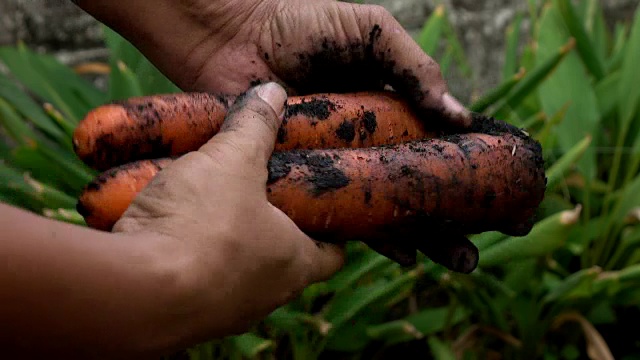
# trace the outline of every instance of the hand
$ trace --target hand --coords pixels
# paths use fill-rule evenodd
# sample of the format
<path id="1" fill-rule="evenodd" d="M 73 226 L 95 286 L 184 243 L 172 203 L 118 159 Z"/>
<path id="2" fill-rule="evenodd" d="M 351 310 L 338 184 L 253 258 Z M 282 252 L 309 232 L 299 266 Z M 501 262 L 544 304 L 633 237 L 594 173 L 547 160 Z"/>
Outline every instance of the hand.
<path id="1" fill-rule="evenodd" d="M 440 129 L 445 126 L 464 127 L 471 123 L 471 114 L 449 94 L 438 64 L 419 47 L 396 20 L 382 6 L 362 5 L 329 0 L 262 0 L 192 0 L 188 1 L 140 0 L 121 6 L 114 0 L 76 0 L 78 5 L 126 37 L 146 55 L 156 66 L 185 91 L 206 91 L 234 98 L 254 84 L 270 81 L 280 83 L 290 95 L 324 92 L 345 92 L 379 90 L 388 85 L 403 95 L 428 124 Z M 433 246 L 420 249 L 433 260 L 455 271 L 469 272 L 476 267 L 479 251 L 468 239 L 440 235 L 441 241 L 432 241 Z M 384 244 L 369 243 L 370 247 L 404 265 L 416 263 L 416 247 L 395 248 Z"/>
<path id="2" fill-rule="evenodd" d="M 344 257 L 342 248 L 329 244 L 319 246 L 299 230 L 287 216 L 269 203 L 266 196 L 267 162 L 273 149 L 286 95 L 281 87 L 271 84 L 251 90 L 231 107 L 221 131 L 199 150 L 185 155 L 161 171 L 139 195 L 116 225 L 114 232 L 105 232 L 44 218 L 0 203 L 0 232 L 3 236 L 0 253 L 5 271 L 0 272 L 0 304 L 0 321 L 4 325 L 0 331 L 0 345 L 5 353 L 22 357 L 43 357 L 66 358 L 70 355 L 83 358 L 134 358 L 159 356 L 215 338 L 241 333 L 298 294 L 309 284 L 327 279 L 343 265 Z"/>
<path id="3" fill-rule="evenodd" d="M 381 6 L 361 5 L 329 0 L 267 0 L 261 1 L 245 0 L 137 1 L 120 7 L 115 1 L 104 0 L 76 1 L 82 7 L 132 41 L 155 65 L 185 91 L 205 91 L 223 95 L 238 96 L 252 85 L 269 81 L 276 81 L 285 87 L 290 95 L 324 92 L 348 92 L 362 90 L 380 90 L 387 84 L 411 101 L 426 122 L 440 127 L 444 125 L 467 126 L 470 122 L 470 113 L 449 94 L 438 64 L 419 47 L 396 20 Z"/>
<path id="4" fill-rule="evenodd" d="M 340 247 L 330 244 L 319 246 L 307 236 L 282 212 L 268 202 L 266 194 L 267 166 L 282 118 L 286 93 L 279 85 L 272 83 L 254 88 L 236 101 L 229 111 L 221 131 L 199 150 L 185 155 L 161 171 L 137 197 L 114 227 L 113 232 L 143 237 L 149 235 L 166 237 L 168 244 L 177 244 L 171 251 L 171 257 L 185 262 L 186 268 L 182 272 L 187 278 L 187 288 L 200 294 L 202 314 L 184 317 L 200 323 L 189 327 L 201 329 L 198 333 L 216 336 L 246 330 L 251 324 L 292 299 L 309 284 L 327 279 L 343 265 L 344 255 Z"/>

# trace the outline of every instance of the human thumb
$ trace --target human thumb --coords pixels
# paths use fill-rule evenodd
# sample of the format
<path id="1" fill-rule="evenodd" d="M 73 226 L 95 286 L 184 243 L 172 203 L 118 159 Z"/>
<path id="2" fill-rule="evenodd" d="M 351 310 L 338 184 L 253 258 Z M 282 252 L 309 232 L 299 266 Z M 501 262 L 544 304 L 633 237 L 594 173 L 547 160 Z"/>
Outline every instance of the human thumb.
<path id="1" fill-rule="evenodd" d="M 220 131 L 206 144 L 199 150 L 213 157 L 223 156 L 237 159 L 236 155 L 244 157 L 241 161 L 252 164 L 266 165 L 273 151 L 278 131 L 282 122 L 287 94 L 283 87 L 276 83 L 270 82 L 253 87 L 236 99 L 228 111 Z"/>

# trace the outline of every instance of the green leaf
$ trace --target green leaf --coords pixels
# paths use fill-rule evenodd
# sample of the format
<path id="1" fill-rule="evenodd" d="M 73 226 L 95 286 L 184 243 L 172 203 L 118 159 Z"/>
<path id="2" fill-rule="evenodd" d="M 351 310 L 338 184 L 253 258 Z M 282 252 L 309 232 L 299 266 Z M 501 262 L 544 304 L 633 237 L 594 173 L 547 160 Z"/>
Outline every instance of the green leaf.
<path id="1" fill-rule="evenodd" d="M 442 331 L 448 326 L 454 326 L 466 319 L 468 315 L 463 307 L 458 307 L 454 308 L 450 306 L 445 307 L 429 308 L 408 316 L 402 319 L 381 324 L 373 325 L 367 328 L 366 333 L 372 339 L 384 341 L 386 345 L 390 345 L 422 338 Z"/>
<path id="2" fill-rule="evenodd" d="M 540 84 L 544 82 L 560 64 L 574 46 L 574 41 L 571 40 L 555 51 L 555 53 L 547 57 L 546 60 L 540 63 L 532 70 L 528 72 L 527 76 L 517 84 L 507 96 L 496 105 L 496 109 L 492 112 L 492 116 L 501 118 L 505 118 L 509 109 L 514 109 L 524 101 L 528 97 L 534 93 Z"/>
<path id="3" fill-rule="evenodd" d="M 386 257 L 374 251 L 368 251 L 360 256 L 350 260 L 342 269 L 329 280 L 327 282 L 327 286 L 329 290 L 338 292 L 353 286 L 365 276 L 375 276 L 379 274 L 379 270 L 387 268 L 393 263 Z"/>
<path id="4" fill-rule="evenodd" d="M 623 24 L 617 23 L 615 26 L 615 30 L 614 34 L 612 54 L 610 56 L 606 61 L 607 72 L 612 72 L 620 69 L 623 59 L 629 46 L 627 36 L 627 28 Z"/>
<path id="5" fill-rule="evenodd" d="M 508 92 L 516 85 L 521 81 L 525 74 L 524 67 L 521 71 L 514 75 L 513 75 L 497 87 L 485 95 L 481 98 L 477 100 L 470 106 L 469 110 L 476 112 L 482 112 L 505 97 Z"/>
<path id="6" fill-rule="evenodd" d="M 603 118 L 610 116 L 613 112 L 617 110 L 618 102 L 619 102 L 618 89 L 620 83 L 621 77 L 620 71 L 616 71 L 609 74 L 596 84 L 594 90 L 600 111 Z"/>
<path id="7" fill-rule="evenodd" d="M 640 102 L 640 86 L 638 86 L 637 76 L 638 70 L 637 66 L 640 64 L 640 6 L 636 11 L 633 25 L 628 42 L 629 46 L 626 51 L 623 62 L 621 72 L 621 81 L 619 85 L 619 90 L 618 95 L 620 100 L 619 105 L 619 112 L 621 117 L 622 123 L 621 127 L 626 130 L 638 109 Z"/>
<path id="8" fill-rule="evenodd" d="M 124 100 L 128 98 L 137 97 L 144 95 L 140 82 L 136 76 L 127 66 L 124 62 L 117 60 L 110 73 L 109 101 Z"/>
<path id="9" fill-rule="evenodd" d="M 480 251 L 480 256 L 482 256 L 482 252 L 486 249 L 495 244 L 507 238 L 507 236 L 500 232 L 496 231 L 489 231 L 483 233 L 472 236 L 469 238 Z"/>
<path id="10" fill-rule="evenodd" d="M 35 143 L 36 139 L 36 134 L 10 105 L 0 97 L 0 124 L 12 139 L 19 145 L 27 145 Z"/>
<path id="11" fill-rule="evenodd" d="M 331 324 L 319 316 L 295 309 L 289 304 L 276 309 L 264 320 L 266 324 L 283 332 L 298 333 L 311 329 L 316 333 L 324 337 L 328 334 L 332 327 L 332 324 Z"/>
<path id="12" fill-rule="evenodd" d="M 595 48 L 588 35 L 583 25 L 578 17 L 574 8 L 570 1 L 571 0 L 556 0 L 556 4 L 567 28 L 572 37 L 576 39 L 576 44 L 577 50 L 581 57 L 585 65 L 592 75 L 598 80 L 602 79 L 605 75 L 605 70 L 602 61 L 596 52 Z"/>
<path id="13" fill-rule="evenodd" d="M 438 47 L 444 23 L 445 9 L 443 5 L 439 5 L 429 17 L 426 21 L 418 37 L 417 42 L 426 54 L 433 56 Z"/>
<path id="14" fill-rule="evenodd" d="M 452 346 L 447 344 L 434 336 L 430 336 L 427 341 L 430 348 L 432 354 L 436 360 L 455 360 L 457 359 L 454 353 L 453 354 Z"/>
<path id="15" fill-rule="evenodd" d="M 38 146 L 23 146 L 15 148 L 9 159 L 11 163 L 34 174 L 37 179 L 55 186 L 58 186 L 67 191 L 75 196 L 79 194 L 82 188 L 95 177 L 95 173 L 88 170 L 88 168 L 78 160 L 72 157 L 72 154 L 60 152 L 49 146 Z"/>
<path id="16" fill-rule="evenodd" d="M 521 24 L 525 15 L 518 12 L 513 22 L 507 27 L 506 32 L 505 61 L 503 68 L 502 75 L 503 82 L 509 81 L 518 71 L 518 54 L 520 42 L 520 36 Z"/>
<path id="17" fill-rule="evenodd" d="M 580 158 L 585 152 L 590 145 L 592 140 L 592 136 L 586 136 L 583 140 L 577 143 L 558 160 L 554 162 L 552 166 L 546 171 L 547 181 L 547 187 L 546 191 L 550 192 L 555 190 L 556 186 L 560 183 L 562 179 L 571 168 Z"/>
<path id="18" fill-rule="evenodd" d="M 79 214 L 76 210 L 74 205 L 74 208 L 57 208 L 53 209 L 51 208 L 47 208 L 43 209 L 43 216 L 56 220 L 70 223 L 83 226 L 87 226 L 83 216 Z M 75 204 L 75 199 L 73 199 L 73 200 Z"/>
<path id="19" fill-rule="evenodd" d="M 392 279 L 388 280 L 380 278 L 376 279 L 370 284 L 359 287 L 352 291 L 338 293 L 325 307 L 323 311 L 323 317 L 332 324 L 332 332 L 341 327 L 357 317 L 358 314 L 369 307 L 391 298 L 402 289 L 414 283 L 415 279 L 423 272 L 423 268 L 420 264 L 414 269 L 404 273 Z"/>
<path id="20" fill-rule="evenodd" d="M 76 204 L 76 199 L 52 187 L 33 179 L 28 173 L 22 173 L 17 169 L 1 164 L 0 165 L 0 179 L 4 179 L 0 184 L 0 191 L 7 197 L 19 200 L 15 197 L 21 198 L 32 210 L 40 212 L 44 208 L 74 208 Z"/>
<path id="21" fill-rule="evenodd" d="M 600 111 L 597 106 L 597 99 L 591 83 L 587 77 L 585 68 L 576 52 L 568 53 L 565 59 L 558 67 L 552 76 L 539 87 L 538 92 L 544 111 L 548 114 L 556 113 L 568 104 L 564 120 L 555 128 L 555 135 L 560 151 L 567 152 L 587 136 L 595 134 L 600 118 Z M 541 18 L 541 26 L 538 38 L 538 59 L 546 59 L 556 53 L 557 49 L 568 37 L 557 8 L 549 6 Z M 595 176 L 596 163 L 595 156 L 595 148 L 588 148 L 577 163 L 578 168 L 586 178 L 591 179 Z M 540 60 L 541 64 L 547 60 Z"/>
<path id="22" fill-rule="evenodd" d="M 237 336 L 231 337 L 230 340 L 236 350 L 238 350 L 244 357 L 249 358 L 254 358 L 266 351 L 271 350 L 276 344 L 271 340 L 260 337 L 255 334 L 249 332 Z"/>
<path id="23" fill-rule="evenodd" d="M 127 40 L 108 27 L 104 27 L 104 31 L 106 42 L 111 50 L 110 63 L 112 70 L 109 77 L 109 99 L 115 100 L 128 98 L 133 96 L 159 94 L 175 93 L 182 92 L 179 88 L 164 76 L 143 54 Z"/>
<path id="24" fill-rule="evenodd" d="M 611 44 L 611 35 L 608 28 L 608 24 L 606 22 L 602 7 L 599 0 L 588 0 L 588 6 L 586 18 L 585 30 L 589 33 L 594 50 L 597 56 L 601 61 L 604 71 L 607 72 L 606 64 L 604 60 L 608 56 Z"/>
<path id="25" fill-rule="evenodd" d="M 543 302 L 548 303 L 552 303 L 562 299 L 568 299 L 578 297 L 586 297 L 591 295 L 591 286 L 597 276 L 601 273 L 601 269 L 597 267 L 590 268 L 582 269 L 570 275 L 546 294 L 543 299 Z"/>
<path id="26" fill-rule="evenodd" d="M 61 143 L 70 140 L 58 126 L 49 118 L 38 104 L 21 90 L 11 81 L 0 75 L 0 98 L 3 98 L 22 115 L 27 118 L 39 129 L 52 138 Z"/>
<path id="27" fill-rule="evenodd" d="M 486 249 L 480 258 L 478 267 L 488 267 L 499 266 L 504 264 L 510 262 L 546 255 L 559 248 L 565 243 L 571 230 L 578 220 L 582 207 L 578 205 L 575 209 L 557 213 L 542 220 L 533 227 L 530 233 L 522 237 L 510 237 Z"/>
<path id="28" fill-rule="evenodd" d="M 84 116 L 87 111 L 101 103 L 104 99 L 104 95 L 88 82 L 51 56 L 46 54 L 37 54 L 21 45 L 16 48 L 12 47 L 0 47 L 0 59 L 9 69 L 11 74 L 42 100 L 51 103 L 76 124 Z"/>
<path id="29" fill-rule="evenodd" d="M 615 207 L 615 211 L 611 214 L 610 218 L 615 222 L 615 228 L 618 232 L 624 225 L 624 221 L 628 213 L 634 208 L 640 206 L 640 176 L 636 176 L 634 180 L 625 187 Z"/>

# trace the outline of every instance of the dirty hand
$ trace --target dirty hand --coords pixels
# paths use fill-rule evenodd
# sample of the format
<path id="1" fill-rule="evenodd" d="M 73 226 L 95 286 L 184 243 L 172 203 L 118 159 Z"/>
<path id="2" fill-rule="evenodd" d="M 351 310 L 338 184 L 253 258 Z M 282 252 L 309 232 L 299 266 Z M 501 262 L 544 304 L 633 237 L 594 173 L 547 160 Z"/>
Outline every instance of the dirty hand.
<path id="1" fill-rule="evenodd" d="M 423 51 L 395 19 L 381 6 L 354 4 L 330 0 L 309 1 L 305 0 L 205 0 L 175 1 L 139 0 L 123 6 L 112 0 L 79 1 L 77 4 L 128 38 L 157 66 L 183 90 L 212 92 L 217 94 L 236 96 L 255 84 L 274 80 L 285 87 L 289 95 L 325 92 L 348 92 L 362 90 L 381 90 L 387 84 L 408 99 L 427 122 L 440 126 L 445 124 L 464 126 L 470 123 L 470 113 L 449 94 L 438 64 Z"/>
<path id="2" fill-rule="evenodd" d="M 330 0 L 266 0 L 262 1 L 242 0 L 139 0 L 123 6 L 115 0 L 76 0 L 76 4 L 127 38 L 176 84 L 186 91 L 202 91 L 234 97 L 242 93 L 253 84 L 274 81 L 284 86 L 289 95 L 325 92 L 352 92 L 362 90 L 380 90 L 388 85 L 405 97 L 429 125 L 463 127 L 471 123 L 471 114 L 449 94 L 438 64 L 419 47 L 396 20 L 382 6 L 362 5 Z M 416 260 L 416 247 L 436 262 L 454 271 L 469 272 L 477 265 L 479 251 L 469 240 L 444 234 L 428 241 L 431 245 L 398 247 L 371 243 L 372 248 L 404 265 L 412 265 Z"/>
<path id="3" fill-rule="evenodd" d="M 197 151 L 186 154 L 159 173 L 137 197 L 114 227 L 113 232 L 144 236 L 148 235 L 165 237 L 172 248 L 173 257 L 185 263 L 189 271 L 184 270 L 190 288 L 210 295 L 201 297 L 201 309 L 215 309 L 217 315 L 213 318 L 205 313 L 192 317 L 204 328 L 198 334 L 217 335 L 246 330 L 251 323 L 260 319 L 290 300 L 311 283 L 326 280 L 343 265 L 344 257 L 343 250 L 335 245 L 319 246 L 307 236 L 282 212 L 268 202 L 266 193 L 267 165 L 275 143 L 277 130 L 281 123 L 286 93 L 279 85 L 272 83 L 252 88 L 245 96 L 238 98 L 229 111 L 221 131 Z"/>

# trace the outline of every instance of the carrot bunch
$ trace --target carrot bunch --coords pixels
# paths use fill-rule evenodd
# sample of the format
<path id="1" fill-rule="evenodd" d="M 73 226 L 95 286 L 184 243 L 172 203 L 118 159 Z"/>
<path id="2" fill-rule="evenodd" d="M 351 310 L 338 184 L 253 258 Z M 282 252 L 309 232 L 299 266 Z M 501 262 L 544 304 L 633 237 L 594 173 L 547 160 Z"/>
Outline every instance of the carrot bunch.
<path id="1" fill-rule="evenodd" d="M 318 240 L 327 242 L 362 241 L 377 249 L 410 246 L 409 242 L 428 242 L 431 234 L 451 234 L 451 238 L 488 231 L 498 231 L 515 236 L 527 235 L 533 225 L 533 217 L 544 195 L 546 180 L 540 144 L 520 129 L 491 118 L 475 114 L 472 126 L 464 132 L 427 127 L 435 121 L 418 118 L 403 99 L 391 92 L 364 92 L 347 94 L 320 94 L 288 97 L 283 125 L 279 129 L 275 150 L 269 162 L 268 200 L 283 211 L 306 233 Z M 216 134 L 223 122 L 229 103 L 226 99 L 204 92 L 139 97 L 98 107 L 89 113 L 74 132 L 74 147 L 77 155 L 90 166 L 103 172 L 85 188 L 79 199 L 78 209 L 90 227 L 109 231 L 136 196 L 175 157 L 196 150 Z"/>

